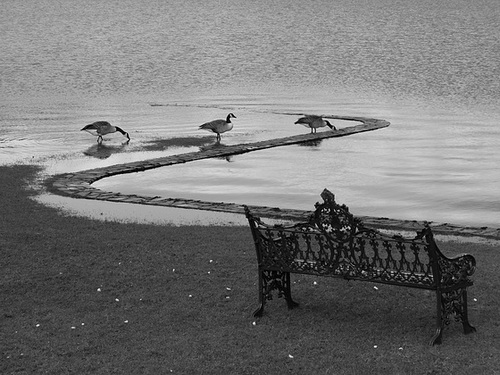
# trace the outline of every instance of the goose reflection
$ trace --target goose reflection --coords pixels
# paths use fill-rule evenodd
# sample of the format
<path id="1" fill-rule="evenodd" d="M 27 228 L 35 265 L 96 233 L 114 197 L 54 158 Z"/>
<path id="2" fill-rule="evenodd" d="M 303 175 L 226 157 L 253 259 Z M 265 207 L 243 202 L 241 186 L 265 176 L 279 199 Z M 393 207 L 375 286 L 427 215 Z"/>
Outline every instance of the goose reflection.
<path id="1" fill-rule="evenodd" d="M 88 150 L 83 151 L 83 154 L 89 156 L 94 157 L 100 159 L 105 159 L 109 158 L 113 154 L 121 152 L 127 146 L 128 142 L 124 142 L 124 143 L 118 146 L 117 145 L 111 146 L 105 145 L 101 143 L 95 144 L 87 149 Z"/>
<path id="2" fill-rule="evenodd" d="M 204 145 L 199 147 L 199 150 L 202 151 L 218 150 L 222 150 L 229 146 L 224 145 L 218 141 L 217 142 L 209 145 Z M 225 160 L 228 162 L 231 162 L 234 155 L 223 155 L 225 156 L 220 156 L 214 158 Z"/>
<path id="3" fill-rule="evenodd" d="M 298 142 L 298 146 L 304 147 L 308 147 L 315 148 L 320 146 L 323 140 L 324 139 L 317 139 L 315 140 L 311 140 L 299 143 Z"/>

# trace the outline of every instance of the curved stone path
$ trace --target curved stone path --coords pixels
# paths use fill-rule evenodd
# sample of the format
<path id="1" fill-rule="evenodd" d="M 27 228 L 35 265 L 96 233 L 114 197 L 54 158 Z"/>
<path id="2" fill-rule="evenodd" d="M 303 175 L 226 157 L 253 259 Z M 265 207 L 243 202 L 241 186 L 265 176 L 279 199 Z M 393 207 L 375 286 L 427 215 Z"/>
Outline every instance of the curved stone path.
<path id="1" fill-rule="evenodd" d="M 49 191 L 56 194 L 78 198 L 170 207 L 215 211 L 243 214 L 244 210 L 243 205 L 234 203 L 212 202 L 191 199 L 143 196 L 103 191 L 91 186 L 94 182 L 107 177 L 122 174 L 139 172 L 161 167 L 216 157 L 223 157 L 276 147 L 302 143 L 313 142 L 328 138 L 341 137 L 388 127 L 390 123 L 384 120 L 360 117 L 349 117 L 330 115 L 323 118 L 360 122 L 361 124 L 330 131 L 323 131 L 313 134 L 304 134 L 270 140 L 224 147 L 122 164 L 70 173 L 55 175 L 46 182 Z M 465 228 L 444 223 L 432 223 L 433 231 L 438 234 L 476 236 L 496 239 L 500 239 L 500 229 L 484 228 Z M 260 206 L 249 206 L 252 210 L 262 217 L 276 218 L 302 221 L 307 219 L 312 211 L 284 209 Z M 404 221 L 385 218 L 378 218 L 359 216 L 366 224 L 378 228 L 415 231 L 422 228 L 423 222 L 413 221 Z M 322 191 L 324 187 L 318 187 L 318 192 Z"/>

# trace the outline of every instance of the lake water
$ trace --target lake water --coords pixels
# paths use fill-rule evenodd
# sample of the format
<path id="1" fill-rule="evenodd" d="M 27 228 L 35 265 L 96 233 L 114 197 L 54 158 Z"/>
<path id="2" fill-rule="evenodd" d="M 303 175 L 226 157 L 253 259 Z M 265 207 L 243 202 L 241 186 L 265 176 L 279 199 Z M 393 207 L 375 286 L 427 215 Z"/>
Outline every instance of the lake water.
<path id="1" fill-rule="evenodd" d="M 222 136 L 223 146 L 300 134 L 309 130 L 294 124 L 296 113 L 374 117 L 390 121 L 389 128 L 342 138 L 326 140 L 315 146 L 289 146 L 221 159 L 208 160 L 100 180 L 96 187 L 119 192 L 310 209 L 325 186 L 335 193 L 339 202 L 346 203 L 354 214 L 407 219 L 441 221 L 464 225 L 500 227 L 500 8 L 498 0 L 449 0 L 438 2 L 428 0 L 326 1 L 317 0 L 265 1 L 217 0 L 176 2 L 156 0 L 132 1 L 65 0 L 45 2 L 4 0 L 0 14 L 0 164 L 35 163 L 43 165 L 47 174 L 68 172 L 198 150 L 212 145 L 216 138 L 197 129 L 201 123 L 235 113 L 234 130 Z M 149 217 L 154 208 L 112 206 L 102 203 L 46 196 L 44 201 L 83 213 L 82 205 L 105 215 L 114 209 L 133 219 L 142 210 Z M 127 145 L 120 134 L 108 136 L 100 147 L 92 136 L 79 130 L 86 124 L 104 119 L 129 131 L 132 141 Z M 337 127 L 353 125 L 336 122 Z"/>

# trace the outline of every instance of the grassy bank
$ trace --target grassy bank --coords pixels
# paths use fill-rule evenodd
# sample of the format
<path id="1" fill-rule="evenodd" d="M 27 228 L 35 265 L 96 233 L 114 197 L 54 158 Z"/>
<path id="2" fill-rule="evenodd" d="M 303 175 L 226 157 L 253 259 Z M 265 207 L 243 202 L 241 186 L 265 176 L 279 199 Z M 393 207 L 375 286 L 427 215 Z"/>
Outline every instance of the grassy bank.
<path id="1" fill-rule="evenodd" d="M 256 262 L 249 229 L 239 227 L 176 227 L 108 222 L 65 216 L 28 198 L 33 192 L 22 187 L 38 171 L 32 166 L 0 167 L 0 195 L 2 210 L 0 221 L 0 374 L 110 374 L 494 374 L 500 372 L 499 274 L 500 252 L 497 246 L 448 242 L 439 244 L 446 254 L 473 253 L 478 263 L 474 285 L 470 290 L 470 320 L 479 332 L 465 337 L 459 323 L 445 328 L 442 346 L 428 347 L 427 343 L 434 332 L 435 295 L 422 291 L 384 286 L 374 289 L 373 284 L 305 277 L 295 278 L 294 297 L 302 306 L 289 312 L 283 300 L 276 299 L 267 304 L 265 316 L 256 322 L 251 315 L 257 303 Z"/>

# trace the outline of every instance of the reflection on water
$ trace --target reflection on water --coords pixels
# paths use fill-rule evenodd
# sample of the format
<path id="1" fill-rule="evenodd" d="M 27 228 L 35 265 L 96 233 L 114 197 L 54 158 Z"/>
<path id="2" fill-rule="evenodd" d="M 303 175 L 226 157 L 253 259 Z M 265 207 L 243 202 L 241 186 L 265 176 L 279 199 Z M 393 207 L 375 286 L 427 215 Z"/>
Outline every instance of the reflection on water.
<path id="1" fill-rule="evenodd" d="M 154 139 L 148 140 L 141 144 L 142 151 L 158 151 L 167 150 L 171 148 L 199 147 L 200 149 L 211 143 L 212 141 L 211 137 L 204 137 L 200 138 L 190 137 L 174 137 L 176 138 Z"/>
<path id="2" fill-rule="evenodd" d="M 314 140 L 303 142 L 298 144 L 298 146 L 305 147 L 309 147 L 316 148 L 320 146 L 323 140 L 321 139 L 317 139 L 319 140 Z"/>
<path id="3" fill-rule="evenodd" d="M 222 150 L 228 146 L 224 144 L 217 140 L 212 144 L 199 147 L 200 151 L 218 150 Z M 233 158 L 233 155 L 227 155 L 225 156 L 219 156 L 215 158 L 217 159 L 226 160 L 227 162 L 231 162 Z"/>
<path id="4" fill-rule="evenodd" d="M 83 152 L 83 154 L 89 156 L 94 157 L 100 159 L 107 159 L 112 155 L 117 153 L 124 152 L 129 142 L 127 141 L 118 146 L 114 145 L 107 145 L 102 143 L 98 143 L 93 145 Z"/>

